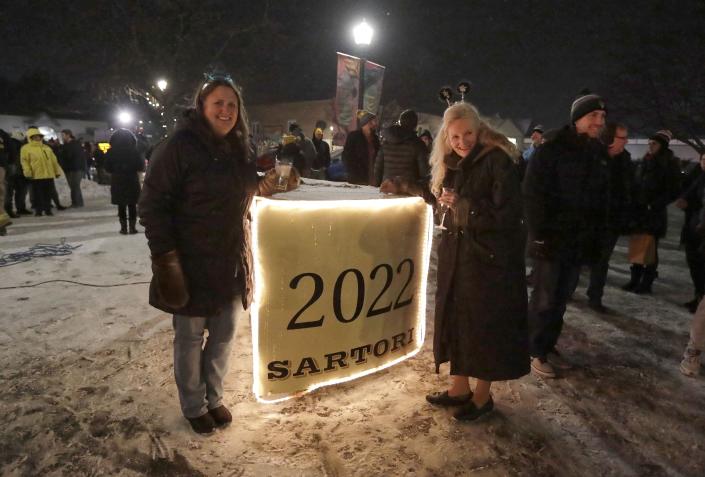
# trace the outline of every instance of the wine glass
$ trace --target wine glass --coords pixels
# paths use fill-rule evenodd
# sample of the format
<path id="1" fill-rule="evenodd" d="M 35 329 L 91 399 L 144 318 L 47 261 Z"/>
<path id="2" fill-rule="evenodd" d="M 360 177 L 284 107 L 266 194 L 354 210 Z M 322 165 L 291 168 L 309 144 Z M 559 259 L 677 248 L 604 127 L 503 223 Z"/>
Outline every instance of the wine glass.
<path id="1" fill-rule="evenodd" d="M 447 213 L 450 208 L 447 204 L 440 204 L 441 216 L 439 224 L 435 226 L 436 229 L 441 230 L 448 230 L 444 225 L 445 218 Z M 443 187 L 442 189 L 443 193 L 454 193 L 455 189 L 451 187 Z"/>

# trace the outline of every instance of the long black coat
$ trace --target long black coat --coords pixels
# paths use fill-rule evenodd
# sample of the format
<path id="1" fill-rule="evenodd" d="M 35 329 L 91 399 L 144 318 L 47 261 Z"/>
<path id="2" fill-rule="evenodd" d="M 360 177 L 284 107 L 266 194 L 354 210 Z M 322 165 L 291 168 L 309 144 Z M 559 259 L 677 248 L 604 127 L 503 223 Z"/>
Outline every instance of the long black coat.
<path id="1" fill-rule="evenodd" d="M 154 279 L 150 288 L 150 304 L 163 311 L 191 316 L 210 316 L 229 303 L 240 293 L 244 307 L 248 308 L 252 295 L 252 258 L 249 240 L 249 221 L 248 210 L 257 188 L 258 181 L 255 163 L 246 158 L 244 153 L 223 142 L 213 139 L 207 125 L 191 111 L 175 134 L 159 145 L 152 154 L 139 204 L 140 223 L 144 226 L 152 256 L 176 249 L 179 253 L 190 296 L 188 303 L 181 309 L 173 309 L 163 304 L 156 292 Z"/>
<path id="2" fill-rule="evenodd" d="M 145 171 L 144 161 L 135 147 L 131 147 L 115 146 L 108 150 L 105 156 L 105 170 L 111 174 L 110 180 L 111 182 L 111 203 L 117 205 L 128 205 L 137 204 L 140 194 L 139 172 Z"/>
<path id="3" fill-rule="evenodd" d="M 549 259 L 577 265 L 594 263 L 600 256 L 600 239 L 607 225 L 608 207 L 610 201 L 608 158 L 606 147 L 596 140 L 583 135 L 578 135 L 574 127 L 565 126 L 550 140 L 539 146 L 529 162 L 523 184 L 526 214 L 531 240 L 543 241 Z M 541 259 L 546 257 L 533 257 Z"/>
<path id="4" fill-rule="evenodd" d="M 373 133 L 372 142 L 373 155 L 370 155 L 367 139 L 362 131 L 358 129 L 348 134 L 342 154 L 342 161 L 346 169 L 348 182 L 354 184 L 369 185 L 373 179 L 374 161 L 380 147 L 379 140 Z"/>
<path id="5" fill-rule="evenodd" d="M 653 156 L 648 155 L 636 165 L 633 200 L 634 204 L 632 222 L 629 230 L 633 233 L 646 233 L 661 238 L 665 236 L 667 231 L 667 205 L 676 199 L 680 190 L 680 172 L 676 161 L 670 149 L 662 149 L 657 155 Z"/>
<path id="6" fill-rule="evenodd" d="M 449 231 L 444 231 L 438 248 L 438 286 L 436 294 L 434 353 L 437 372 L 441 363 L 450 361 L 450 373 L 492 381 L 515 379 L 529 372 L 527 317 L 527 300 L 524 253 L 526 235 L 522 217 L 522 202 L 517 170 L 508 155 L 499 149 L 476 147 L 459 165 L 455 177 L 455 189 L 460 198 L 456 208 L 456 223 L 466 221 L 466 225 L 448 225 Z M 453 153 L 448 159 L 458 158 Z"/>
<path id="7" fill-rule="evenodd" d="M 705 194 L 705 174 L 698 165 L 696 169 L 690 174 L 692 179 L 687 189 L 680 195 L 687 203 L 683 226 L 681 232 L 681 243 L 700 244 L 702 240 L 696 231 L 696 227 L 699 225 L 701 212 L 703 205 L 703 201 Z"/>

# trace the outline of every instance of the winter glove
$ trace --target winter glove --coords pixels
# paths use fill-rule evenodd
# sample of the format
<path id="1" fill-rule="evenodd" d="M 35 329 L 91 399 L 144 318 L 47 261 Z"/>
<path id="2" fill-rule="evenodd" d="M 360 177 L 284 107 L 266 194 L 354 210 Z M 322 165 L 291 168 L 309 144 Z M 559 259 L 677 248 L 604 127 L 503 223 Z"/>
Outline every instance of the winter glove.
<path id="1" fill-rule="evenodd" d="M 258 195 L 263 196 L 272 196 L 276 191 L 277 175 L 275 169 L 271 169 L 266 172 L 264 177 L 259 180 L 258 187 Z M 289 176 L 287 186 L 287 191 L 293 190 L 297 188 L 300 182 L 301 177 L 297 169 L 292 166 Z"/>
<path id="2" fill-rule="evenodd" d="M 544 240 L 533 240 L 529 245 L 529 256 L 536 259 L 545 260 L 549 260 L 553 258 L 553 255 L 546 241 Z"/>
<path id="3" fill-rule="evenodd" d="M 396 176 L 390 179 L 385 179 L 380 186 L 380 192 L 385 193 L 399 195 L 420 196 L 424 197 L 424 191 L 422 187 L 416 183 L 408 179 L 398 176 Z"/>
<path id="4" fill-rule="evenodd" d="M 186 282 L 177 251 L 173 250 L 157 256 L 152 256 L 152 270 L 155 281 L 157 293 L 163 303 L 167 306 L 174 309 L 179 309 L 185 306 L 188 302 L 190 297 L 188 291 Z"/>

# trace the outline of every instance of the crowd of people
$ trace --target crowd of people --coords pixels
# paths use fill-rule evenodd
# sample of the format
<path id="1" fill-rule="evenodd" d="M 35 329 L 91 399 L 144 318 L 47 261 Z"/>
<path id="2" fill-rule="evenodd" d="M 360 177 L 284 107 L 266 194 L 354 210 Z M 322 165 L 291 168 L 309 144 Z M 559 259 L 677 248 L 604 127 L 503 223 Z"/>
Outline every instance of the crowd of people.
<path id="1" fill-rule="evenodd" d="M 546 379 L 554 378 L 573 367 L 558 349 L 566 307 L 577 289 L 581 270 L 589 270 L 589 282 L 586 292 L 590 308 L 599 314 L 612 312 L 602 301 L 611 256 L 621 235 L 629 238 L 630 279 L 621 289 L 639 294 L 653 294 L 652 284 L 658 276 L 659 242 L 666 234 L 669 203 L 686 212 L 681 238 L 694 287 L 694 297 L 683 305 L 695 314 L 680 370 L 690 377 L 699 373 L 701 351 L 705 346 L 705 305 L 702 300 L 705 283 L 705 221 L 703 205 L 705 182 L 705 154 L 699 166 L 685 174 L 669 146 L 673 135 L 666 129 L 650 135 L 647 155 L 635 161 L 626 149 L 629 131 L 625 124 L 607 120 L 607 107 L 601 96 L 584 91 L 571 105 L 569 125 L 549 131 L 537 124 L 530 132 L 531 145 L 521 153 L 503 136 L 481 120 L 472 105 L 461 103 L 448 107 L 435 142 L 427 131 L 417 135 L 416 113 L 404 110 L 397 123 L 385 129 L 379 142 L 377 117 L 365 110 L 358 113 L 359 129 L 348 135 L 342 157 L 351 183 L 379 186 L 383 192 L 423 196 L 439 210 L 447 210 L 439 249 L 438 288 L 436 299 L 434 352 L 437 366 L 450 360 L 451 388 L 426 396 L 433 405 L 460 406 L 455 418 L 470 421 L 492 410 L 491 381 L 513 379 L 529 372 Z M 525 261 L 531 266 L 531 273 L 524 277 Z M 472 391 L 467 377 L 478 379 Z M 526 298 L 526 284 L 532 287 L 531 296 Z"/>
<path id="2" fill-rule="evenodd" d="M 37 217 L 54 215 L 52 208 L 61 211 L 70 208 L 85 207 L 80 183 L 85 179 L 93 180 L 101 184 L 110 184 L 112 203 L 118 206 L 118 214 L 121 226 L 120 233 L 128 234 L 127 224 L 129 219 L 129 234 L 137 233 L 135 226 L 137 219 L 136 206 L 140 191 L 139 173 L 145 170 L 144 153 L 140 151 L 138 140 L 134 133 L 126 129 L 118 129 L 110 138 L 111 149 L 105 154 L 94 142 L 80 142 L 68 128 L 61 131 L 61 141 L 52 137 L 47 140 L 37 126 L 30 126 L 25 133 L 16 131 L 11 135 L 0 129 L 0 235 L 5 235 L 13 219 L 18 219 L 25 215 L 32 215 Z M 70 191 L 70 204 L 62 206 L 54 180 L 64 175 Z M 28 197 L 30 206 L 26 207 Z"/>
<path id="3" fill-rule="evenodd" d="M 650 136 L 647 155 L 634 162 L 627 150 L 628 126 L 607 120 L 607 107 L 600 95 L 584 92 L 571 104 L 568 125 L 548 132 L 540 124 L 531 129 L 531 146 L 522 153 L 503 135 L 484 122 L 471 104 L 462 101 L 447 108 L 435 140 L 429 130 L 419 130 L 417 112 L 406 110 L 380 135 L 377 115 L 361 109 L 357 116 L 359 128 L 348 135 L 341 155 L 349 183 L 377 186 L 382 192 L 422 197 L 439 211 L 441 239 L 439 243 L 434 346 L 436 373 L 442 363 L 450 362 L 450 388 L 425 396 L 432 405 L 459 407 L 454 418 L 470 422 L 494 410 L 491 388 L 493 381 L 516 379 L 530 372 L 547 380 L 570 370 L 571 363 L 558 349 L 567 304 L 577 289 L 582 268 L 589 269 L 588 304 L 596 313 L 610 313 L 602 300 L 611 256 L 620 236 L 629 236 L 630 279 L 623 290 L 649 295 L 658 276 L 659 242 L 667 233 L 667 206 L 672 203 L 686 213 L 681 238 L 694 287 L 694 298 L 685 304 L 695 315 L 680 370 L 689 377 L 698 374 L 705 341 L 705 171 L 705 157 L 684 179 L 670 146 L 671 132 L 662 129 Z M 209 76 L 196 90 L 192 107 L 185 112 L 174 133 L 154 148 L 142 191 L 138 175 L 146 168 L 136 135 L 124 128 L 113 133 L 107 155 L 90 144 L 81 144 L 68 129 L 63 131 L 61 144 L 46 140 L 36 126 L 28 129 L 25 142 L 0 131 L 0 183 L 8 189 L 0 192 L 0 231 L 27 210 L 25 199 L 29 189 L 34 216 L 52 215 L 51 200 L 61 210 L 53 180 L 65 174 L 71 191 L 71 207 L 83 207 L 80 184 L 94 169 L 109 176 L 112 203 L 117 205 L 121 234 L 135 234 L 138 214 L 151 250 L 153 276 L 149 297 L 151 305 L 174 315 L 174 371 L 182 412 L 196 433 L 208 433 L 233 419 L 223 402 L 223 384 L 238 316 L 251 304 L 253 285 L 248 210 L 254 194 L 269 195 L 275 193 L 276 171 L 257 175 L 242 92 L 228 75 Z M 277 154 L 291 157 L 294 168 L 287 189 L 297 188 L 300 177 L 324 178 L 331 161 L 330 147 L 323 139 L 324 123 L 317 123 L 310 139 L 293 123 Z M 532 272 L 526 275 L 527 258 Z"/>

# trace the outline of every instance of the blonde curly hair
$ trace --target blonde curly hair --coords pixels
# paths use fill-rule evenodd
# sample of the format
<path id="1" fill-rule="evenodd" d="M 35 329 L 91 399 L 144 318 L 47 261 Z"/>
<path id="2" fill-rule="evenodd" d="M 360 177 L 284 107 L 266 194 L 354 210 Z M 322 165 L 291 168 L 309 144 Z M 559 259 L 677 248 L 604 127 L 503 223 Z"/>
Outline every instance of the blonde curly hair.
<path id="1" fill-rule="evenodd" d="M 515 160 L 518 156 L 518 149 L 506 137 L 494 129 L 481 119 L 477 110 L 471 103 L 459 102 L 447 108 L 443 116 L 443 121 L 433 145 L 429 161 L 431 166 L 431 189 L 435 196 L 440 196 L 443 182 L 447 169 L 444 158 L 452 152 L 452 150 L 448 136 L 448 126 L 454 121 L 460 119 L 469 119 L 477 134 L 477 142 L 485 148 L 499 148 Z"/>

